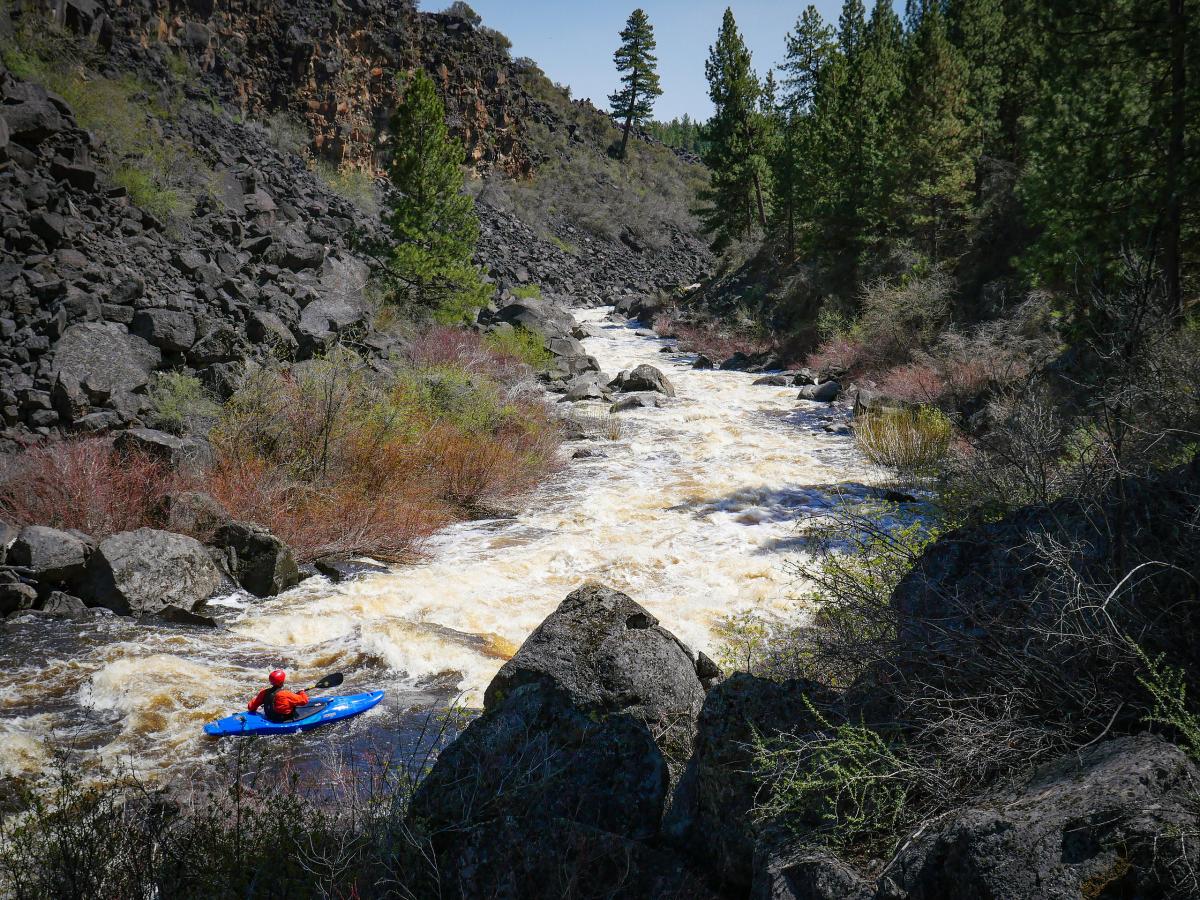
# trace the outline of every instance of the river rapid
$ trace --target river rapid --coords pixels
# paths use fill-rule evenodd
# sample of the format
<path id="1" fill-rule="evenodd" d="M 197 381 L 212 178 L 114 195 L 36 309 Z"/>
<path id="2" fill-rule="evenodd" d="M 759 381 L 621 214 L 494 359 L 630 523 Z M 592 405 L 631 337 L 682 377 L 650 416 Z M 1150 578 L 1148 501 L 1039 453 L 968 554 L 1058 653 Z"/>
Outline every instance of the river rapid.
<path id="1" fill-rule="evenodd" d="M 665 407 L 620 413 L 621 435 L 564 444 L 565 459 L 585 447 L 598 455 L 570 461 L 524 503 L 516 517 L 458 523 L 430 540 L 425 561 L 336 585 L 319 576 L 268 602 L 237 596 L 219 599 L 223 629 L 149 628 L 113 616 L 72 625 L 27 615 L 3 624 L 0 636 L 0 776 L 35 773 L 50 761 L 51 743 L 89 749 L 107 764 L 126 763 L 151 776 L 203 763 L 219 754 L 220 743 L 201 735 L 201 724 L 243 706 L 273 667 L 285 667 L 301 682 L 338 669 L 347 673 L 346 690 L 387 689 L 387 700 L 352 728 L 370 729 L 459 695 L 466 706 L 478 706 L 489 679 L 562 598 L 587 580 L 598 580 L 629 594 L 694 649 L 712 651 L 720 618 L 744 610 L 790 610 L 798 587 L 784 564 L 801 553 L 798 532 L 846 496 L 861 496 L 880 474 L 856 453 L 849 436 L 826 433 L 825 424 L 845 418 L 842 411 L 796 399 L 796 387 L 755 386 L 747 373 L 693 370 L 691 355 L 659 352 L 672 341 L 638 335 L 632 327 L 605 322 L 606 309 L 576 311 L 576 319 L 597 324 L 600 334 L 583 342 L 608 374 L 645 362 L 662 369 L 679 395 Z M 320 731 L 287 740 L 302 743 L 329 739 Z M 603 415 L 607 404 L 577 404 Z"/>

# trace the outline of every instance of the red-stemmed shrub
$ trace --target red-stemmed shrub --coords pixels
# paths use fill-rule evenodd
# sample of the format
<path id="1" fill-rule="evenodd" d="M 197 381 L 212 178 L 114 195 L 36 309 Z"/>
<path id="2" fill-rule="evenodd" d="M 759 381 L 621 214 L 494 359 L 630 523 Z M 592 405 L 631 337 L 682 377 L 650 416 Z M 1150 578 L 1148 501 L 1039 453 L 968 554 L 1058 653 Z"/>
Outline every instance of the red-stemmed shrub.
<path id="1" fill-rule="evenodd" d="M 164 495 L 188 485 L 190 478 L 170 472 L 165 465 L 140 452 L 117 453 L 108 439 L 96 437 L 43 444 L 9 460 L 0 474 L 0 517 L 17 526 L 44 525 L 62 529 L 75 529 L 99 538 L 124 531 L 157 524 Z"/>
<path id="2" fill-rule="evenodd" d="M 836 336 L 826 341 L 815 351 L 809 354 L 805 364 L 816 371 L 825 373 L 854 374 L 861 372 L 868 359 L 868 354 L 861 342 L 844 336 Z"/>

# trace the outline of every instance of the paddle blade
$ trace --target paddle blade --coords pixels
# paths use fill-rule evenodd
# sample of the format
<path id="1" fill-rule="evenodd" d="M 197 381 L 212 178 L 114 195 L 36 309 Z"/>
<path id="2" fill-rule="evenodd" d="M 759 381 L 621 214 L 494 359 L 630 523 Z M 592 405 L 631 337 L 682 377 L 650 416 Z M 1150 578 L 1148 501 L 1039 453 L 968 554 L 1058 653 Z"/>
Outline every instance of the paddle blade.
<path id="1" fill-rule="evenodd" d="M 344 677 L 342 673 L 332 673 L 321 680 L 311 689 L 316 690 L 325 689 L 339 686 L 343 683 Z"/>

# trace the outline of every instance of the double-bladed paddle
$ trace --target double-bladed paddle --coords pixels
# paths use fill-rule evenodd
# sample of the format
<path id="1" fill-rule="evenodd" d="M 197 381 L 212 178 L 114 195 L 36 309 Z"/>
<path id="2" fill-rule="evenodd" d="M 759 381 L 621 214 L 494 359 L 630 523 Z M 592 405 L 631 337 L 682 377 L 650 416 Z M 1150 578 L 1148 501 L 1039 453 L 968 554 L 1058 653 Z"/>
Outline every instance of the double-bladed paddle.
<path id="1" fill-rule="evenodd" d="M 341 672 L 328 675 L 311 687 L 304 689 L 305 692 L 319 690 L 336 687 L 342 684 L 344 680 L 344 676 Z"/>

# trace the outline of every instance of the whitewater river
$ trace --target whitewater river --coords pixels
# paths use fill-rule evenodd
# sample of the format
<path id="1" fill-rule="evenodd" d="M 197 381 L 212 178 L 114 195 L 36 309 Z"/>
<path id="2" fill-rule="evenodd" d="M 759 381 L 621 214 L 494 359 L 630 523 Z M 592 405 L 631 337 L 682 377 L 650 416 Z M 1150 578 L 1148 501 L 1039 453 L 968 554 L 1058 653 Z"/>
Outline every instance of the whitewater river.
<path id="1" fill-rule="evenodd" d="M 531 497 L 517 517 L 451 526 L 429 542 L 426 562 L 338 585 L 316 577 L 270 602 L 228 597 L 221 631 L 146 627 L 111 618 L 78 625 L 25 617 L 0 630 L 0 776 L 34 772 L 48 761 L 45 737 L 95 751 L 107 762 L 126 762 L 150 773 L 192 764 L 219 753 L 218 744 L 199 733 L 202 723 L 243 705 L 273 667 L 283 666 L 303 681 L 337 669 L 347 673 L 347 689 L 387 688 L 388 700 L 353 727 L 369 730 L 462 692 L 466 705 L 479 705 L 484 687 L 505 660 L 566 594 L 587 580 L 600 580 L 633 596 L 693 648 L 712 652 L 719 618 L 744 609 L 789 609 L 797 587 L 783 564 L 798 553 L 798 531 L 845 495 L 859 496 L 878 476 L 854 451 L 849 437 L 826 433 L 824 425 L 844 413 L 796 399 L 796 387 L 752 386 L 755 375 L 691 369 L 691 356 L 659 352 L 671 342 L 637 335 L 633 328 L 604 322 L 604 309 L 579 311 L 576 318 L 598 324 L 602 333 L 583 342 L 609 374 L 646 362 L 664 370 L 679 396 L 664 408 L 621 413 L 621 436 L 564 444 L 564 458 L 585 447 L 602 455 L 572 461 Z M 296 736 L 299 743 L 327 738 Z"/>

